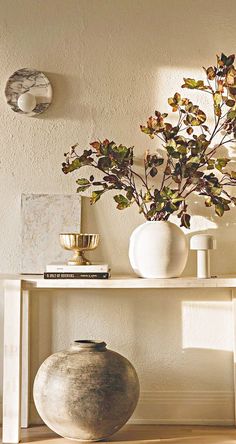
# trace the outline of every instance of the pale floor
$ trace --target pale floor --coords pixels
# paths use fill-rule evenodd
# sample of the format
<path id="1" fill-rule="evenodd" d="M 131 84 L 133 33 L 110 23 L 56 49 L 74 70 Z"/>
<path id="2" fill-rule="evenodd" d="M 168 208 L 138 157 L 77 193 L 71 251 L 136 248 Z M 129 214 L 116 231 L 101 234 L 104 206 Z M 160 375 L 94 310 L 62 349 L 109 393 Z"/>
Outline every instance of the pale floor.
<path id="1" fill-rule="evenodd" d="M 168 426 L 146 425 L 126 425 L 125 427 L 106 441 L 107 443 L 136 444 L 146 444 L 144 443 L 153 444 L 157 443 L 182 444 L 236 444 L 236 428 L 232 427 L 189 426 Z M 41 426 L 35 426 L 23 431 L 22 443 L 47 444 L 69 444 L 73 442 L 62 438 L 50 431 L 47 427 Z"/>

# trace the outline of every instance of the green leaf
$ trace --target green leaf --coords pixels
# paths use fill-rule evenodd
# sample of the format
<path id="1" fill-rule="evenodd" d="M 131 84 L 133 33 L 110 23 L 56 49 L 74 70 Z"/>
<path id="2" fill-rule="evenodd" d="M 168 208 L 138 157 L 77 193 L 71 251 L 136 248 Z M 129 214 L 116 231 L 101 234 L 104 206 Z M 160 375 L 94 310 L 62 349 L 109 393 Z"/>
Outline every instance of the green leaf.
<path id="1" fill-rule="evenodd" d="M 97 202 L 99 200 L 101 196 L 104 192 L 104 190 L 99 190 L 97 191 L 93 191 L 91 196 L 90 199 L 90 203 L 93 204 Z"/>
<path id="2" fill-rule="evenodd" d="M 224 205 L 221 203 L 219 203 L 215 205 L 215 213 L 220 217 L 222 217 L 224 213 Z"/>
<path id="3" fill-rule="evenodd" d="M 232 110 L 227 113 L 227 117 L 228 119 L 232 119 L 232 120 L 236 118 L 236 110 Z"/>
<path id="4" fill-rule="evenodd" d="M 149 128 L 150 127 L 146 127 L 142 125 L 140 125 L 140 128 L 143 133 L 149 135 L 150 138 L 153 139 L 154 139 L 155 135 L 154 137 L 154 130 Z"/>
<path id="5" fill-rule="evenodd" d="M 118 195 L 116 195 L 113 197 L 116 203 L 118 204 L 116 208 L 120 210 L 124 209 L 129 207 L 131 203 L 130 202 L 126 197 L 120 194 Z"/>
<path id="6" fill-rule="evenodd" d="M 175 193 L 174 192 L 172 189 L 166 186 L 164 186 L 162 191 L 160 193 L 161 197 L 165 198 L 169 198 L 168 199 L 174 196 Z"/>
<path id="7" fill-rule="evenodd" d="M 205 86 L 203 81 L 201 80 L 196 81 L 195 79 L 189 78 L 184 78 L 184 82 L 185 82 L 182 86 L 182 88 L 195 89 L 206 89 L 209 88 Z"/>
<path id="8" fill-rule="evenodd" d="M 177 151 L 182 154 L 185 155 L 183 154 L 187 154 L 188 150 L 188 147 L 182 145 L 178 145 L 177 147 Z"/>
<path id="9" fill-rule="evenodd" d="M 207 162 L 207 166 L 208 164 L 207 169 L 207 170 L 211 170 L 215 168 L 215 160 L 213 159 L 209 159 Z"/>
<path id="10" fill-rule="evenodd" d="M 108 170 L 111 166 L 111 159 L 108 157 L 100 157 L 98 161 L 98 168 L 102 170 Z"/>
<path id="11" fill-rule="evenodd" d="M 75 159 L 69 164 L 65 164 L 62 169 L 65 174 L 72 172 L 77 169 L 81 168 L 83 165 L 80 160 L 81 159 L 77 158 Z"/>
<path id="12" fill-rule="evenodd" d="M 150 193 L 151 192 L 146 192 L 143 199 L 145 203 L 151 202 L 152 201 L 152 197 Z"/>
<path id="13" fill-rule="evenodd" d="M 211 194 L 213 194 L 215 196 L 220 196 L 222 191 L 222 186 L 213 186 L 209 189 L 211 190 Z"/>
<path id="14" fill-rule="evenodd" d="M 169 139 L 167 145 L 167 147 L 170 147 L 175 149 L 176 147 L 176 141 L 173 139 Z"/>
<path id="15" fill-rule="evenodd" d="M 207 207 L 211 207 L 212 205 L 212 200 L 210 196 L 206 198 L 205 202 L 205 206 Z"/>
<path id="16" fill-rule="evenodd" d="M 222 170 L 227 164 L 230 160 L 231 159 L 225 158 L 218 158 L 215 163 L 215 167 L 221 172 L 222 172 Z"/>
<path id="17" fill-rule="evenodd" d="M 77 188 L 76 192 L 78 193 L 86 191 L 91 185 L 89 184 L 90 185 L 81 186 Z"/>
<path id="18" fill-rule="evenodd" d="M 164 202 L 158 202 L 156 205 L 155 211 L 156 209 L 155 213 L 157 211 L 160 211 L 164 208 L 165 204 Z"/>
<path id="19" fill-rule="evenodd" d="M 164 159 L 162 158 L 157 158 L 154 163 L 156 166 L 160 166 L 164 163 Z"/>
<path id="20" fill-rule="evenodd" d="M 134 191 L 133 187 L 129 186 L 128 188 L 127 186 L 126 192 L 126 196 L 128 200 L 132 200 L 132 199 L 134 195 L 134 193 L 133 195 Z"/>
<path id="21" fill-rule="evenodd" d="M 222 101 L 222 97 L 221 93 L 217 91 L 217 92 L 214 93 L 213 98 L 215 106 L 216 106 L 220 105 Z"/>
<path id="22" fill-rule="evenodd" d="M 175 197 L 177 198 L 173 198 L 172 201 L 174 204 L 177 203 L 184 201 L 184 198 L 182 197 Z"/>
<path id="23" fill-rule="evenodd" d="M 89 179 L 88 181 L 86 178 L 80 178 L 76 180 L 76 183 L 79 185 L 90 185 Z"/>
<path id="24" fill-rule="evenodd" d="M 147 218 L 148 220 L 152 220 L 152 219 L 156 213 L 157 212 L 155 207 L 151 208 L 147 213 Z"/>
<path id="25" fill-rule="evenodd" d="M 195 164 L 199 164 L 200 162 L 200 158 L 196 156 L 195 157 L 191 157 L 188 161 L 187 164 L 192 164 L 190 163 Z"/>

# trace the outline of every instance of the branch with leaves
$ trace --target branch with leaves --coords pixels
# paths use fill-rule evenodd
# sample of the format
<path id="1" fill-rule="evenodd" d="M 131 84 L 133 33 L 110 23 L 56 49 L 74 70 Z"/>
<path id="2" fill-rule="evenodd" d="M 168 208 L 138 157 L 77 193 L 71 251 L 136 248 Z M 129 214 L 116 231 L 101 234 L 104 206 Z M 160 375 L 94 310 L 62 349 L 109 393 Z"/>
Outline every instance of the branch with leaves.
<path id="1" fill-rule="evenodd" d="M 141 131 L 152 139 L 157 138 L 162 142 L 162 150 L 157 150 L 154 154 L 146 150 L 143 161 L 143 174 L 138 173 L 134 167 L 134 147 L 127 147 L 108 140 L 91 142 L 89 149 L 83 150 L 82 154 L 78 154 L 76 150 L 78 145 L 73 145 L 65 155 L 65 161 L 62 165 L 62 169 L 65 174 L 73 172 L 85 167 L 93 168 L 95 172 L 99 172 L 98 179 L 92 174 L 87 178 L 81 177 L 77 179 L 77 192 L 83 192 L 93 188 L 90 199 L 92 205 L 98 201 L 104 193 L 113 190 L 119 190 L 113 197 L 120 211 L 135 204 L 146 219 L 155 221 L 168 220 L 171 214 L 176 213 L 180 220 L 180 225 L 189 228 L 190 224 L 190 215 L 188 211 L 188 197 L 193 193 L 203 196 L 207 207 L 214 206 L 216 215 L 221 216 L 230 209 L 231 204 L 236 205 L 236 199 L 230 192 L 229 186 L 236 186 L 236 172 L 229 169 L 230 158 L 217 156 L 221 147 L 236 142 L 236 71 L 234 64 L 235 55 L 226 56 L 222 54 L 217 59 L 216 66 L 203 68 L 206 76 L 206 82 L 185 77 L 182 88 L 199 91 L 210 95 L 212 99 L 214 122 L 213 129 L 208 126 L 206 113 L 197 105 L 193 104 L 190 99 L 182 97 L 178 92 L 167 100 L 173 112 L 178 114 L 177 125 L 167 122 L 168 114 L 155 111 L 154 117 L 149 117 L 146 125 L 140 125 Z"/>

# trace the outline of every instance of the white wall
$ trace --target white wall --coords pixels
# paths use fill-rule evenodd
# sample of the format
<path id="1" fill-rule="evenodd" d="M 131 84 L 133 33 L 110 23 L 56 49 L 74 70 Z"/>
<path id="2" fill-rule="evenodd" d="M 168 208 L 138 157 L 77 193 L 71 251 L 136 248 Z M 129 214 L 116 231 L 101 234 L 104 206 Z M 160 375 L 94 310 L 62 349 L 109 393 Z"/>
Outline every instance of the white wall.
<path id="1" fill-rule="evenodd" d="M 235 35 L 236 4 L 234 0 L 203 0 L 77 0 L 0 0 L 0 81 L 1 87 L 0 118 L 0 200 L 1 204 L 0 257 L 0 272 L 19 272 L 20 256 L 20 196 L 22 192 L 47 193 L 66 193 L 75 191 L 74 178 L 62 175 L 60 165 L 68 146 L 79 141 L 82 147 L 96 138 L 107 137 L 128 145 L 135 144 L 137 154 L 141 156 L 145 149 L 157 147 L 157 142 L 149 141 L 139 130 L 139 126 L 159 106 L 166 111 L 166 99 L 175 92 L 184 75 L 201 76 L 200 66 L 213 64 L 216 52 L 235 53 Z M 113 348 L 132 360 L 140 376 L 142 393 L 140 403 L 135 415 L 136 420 L 149 422 L 212 423 L 229 424 L 233 422 L 233 384 L 230 292 L 218 290 L 102 291 L 77 292 L 32 293 L 31 375 L 33 379 L 38 366 L 47 355 L 66 346 L 75 338 L 102 338 Z M 134 209 L 118 213 L 110 198 L 106 197 L 92 209 L 85 202 L 83 218 L 84 229 L 99 231 L 102 236 L 100 248 L 93 256 L 110 262 L 115 272 L 130 272 L 127 254 L 129 234 L 142 220 Z M 52 82 L 55 99 L 48 111 L 39 118 L 28 118 L 13 113 L 5 103 L 4 89 L 7 79 L 15 70 L 24 67 L 33 67 L 46 73 Z M 236 260 L 235 238 L 236 210 L 218 220 L 210 210 L 207 214 L 198 199 L 192 201 L 192 212 L 197 215 L 193 221 L 192 232 L 207 230 L 218 237 L 218 249 L 213 256 L 213 273 L 234 273 Z M 186 274 L 194 273 L 194 257 L 191 253 Z M 2 324 L 2 304 L 0 321 Z"/>

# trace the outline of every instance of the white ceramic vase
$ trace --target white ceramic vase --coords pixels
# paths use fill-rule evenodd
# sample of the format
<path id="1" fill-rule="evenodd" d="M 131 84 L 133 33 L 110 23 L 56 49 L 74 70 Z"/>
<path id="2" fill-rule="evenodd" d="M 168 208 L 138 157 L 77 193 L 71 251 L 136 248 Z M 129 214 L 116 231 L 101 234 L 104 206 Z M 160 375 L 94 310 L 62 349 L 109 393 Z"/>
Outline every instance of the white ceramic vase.
<path id="1" fill-rule="evenodd" d="M 188 245 L 186 237 L 181 229 L 174 224 L 168 221 L 148 221 L 136 228 L 133 232 L 130 238 L 129 253 L 129 257 L 132 268 L 137 275 L 143 278 L 170 278 L 179 277 L 182 273 L 186 265 L 188 254 Z"/>

